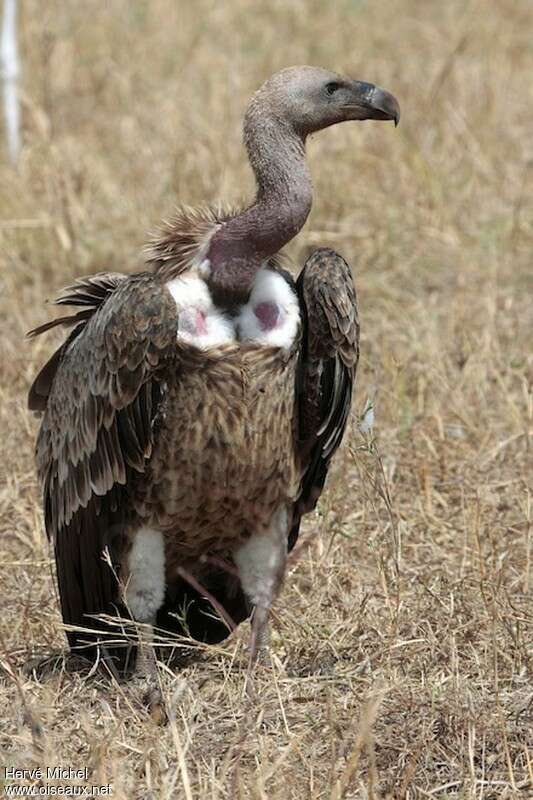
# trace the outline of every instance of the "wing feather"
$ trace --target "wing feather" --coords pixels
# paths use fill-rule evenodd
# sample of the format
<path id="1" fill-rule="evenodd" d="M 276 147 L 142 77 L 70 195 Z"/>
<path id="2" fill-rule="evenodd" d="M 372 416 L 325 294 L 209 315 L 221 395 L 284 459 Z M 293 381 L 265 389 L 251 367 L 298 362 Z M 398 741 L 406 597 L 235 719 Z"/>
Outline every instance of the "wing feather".
<path id="1" fill-rule="evenodd" d="M 301 516 L 314 508 L 323 488 L 331 459 L 341 442 L 348 420 L 359 353 L 359 326 L 356 295 L 350 268 L 341 256 L 328 248 L 321 248 L 313 253 L 307 261 L 297 282 L 297 286 L 304 326 L 297 380 L 299 419 L 299 446 L 305 466 L 299 497 L 294 509 L 293 522 L 289 543 L 292 548 L 297 538 Z"/>
<path id="2" fill-rule="evenodd" d="M 134 473 L 142 473 L 151 450 L 152 422 L 157 409 L 152 402 L 162 394 L 158 388 L 161 366 L 176 357 L 177 312 L 175 302 L 155 276 L 147 274 L 127 277 L 110 273 L 84 279 L 69 287 L 59 300 L 59 305 L 85 306 L 84 310 L 42 326 L 30 334 L 34 336 L 56 325 L 75 326 L 67 339 L 37 376 L 29 395 L 29 408 L 44 411 L 36 449 L 37 466 L 43 486 L 46 531 L 54 543 L 63 618 L 68 625 L 98 627 L 89 617 L 96 614 L 111 614 L 119 602 L 115 575 L 104 557 L 105 548 L 117 557 L 116 540 L 120 540 L 128 514 L 125 492 Z M 95 646 L 91 636 L 75 631 L 67 634 L 72 647 Z"/>

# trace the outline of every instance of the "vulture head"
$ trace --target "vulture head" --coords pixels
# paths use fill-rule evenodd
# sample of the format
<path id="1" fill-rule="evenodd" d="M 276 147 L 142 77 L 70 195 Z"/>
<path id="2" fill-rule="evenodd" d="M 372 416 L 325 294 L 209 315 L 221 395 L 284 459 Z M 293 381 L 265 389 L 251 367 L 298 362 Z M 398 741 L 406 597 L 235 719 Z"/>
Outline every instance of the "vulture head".
<path id="1" fill-rule="evenodd" d="M 270 77 L 253 96 L 246 112 L 244 123 L 244 142 L 257 184 L 256 201 L 242 213 L 223 223 L 211 238 L 206 255 L 209 266 L 209 285 L 220 301 L 229 292 L 247 294 L 260 263 L 276 255 L 303 227 L 312 206 L 312 183 L 305 159 L 305 139 L 310 134 L 348 120 L 393 120 L 397 125 L 400 115 L 399 104 L 392 94 L 372 84 L 351 79 L 319 67 L 302 66 L 287 68 Z"/>
<path id="2" fill-rule="evenodd" d="M 339 123 L 352 120 L 393 120 L 396 126 L 400 118 L 400 107 L 394 96 L 385 90 L 370 83 L 355 80 L 318 67 L 300 66 L 287 68 L 275 74 L 256 92 L 249 106 L 245 123 L 245 132 L 248 120 L 256 121 L 256 114 L 268 108 L 276 122 L 305 140 L 307 135 Z"/>

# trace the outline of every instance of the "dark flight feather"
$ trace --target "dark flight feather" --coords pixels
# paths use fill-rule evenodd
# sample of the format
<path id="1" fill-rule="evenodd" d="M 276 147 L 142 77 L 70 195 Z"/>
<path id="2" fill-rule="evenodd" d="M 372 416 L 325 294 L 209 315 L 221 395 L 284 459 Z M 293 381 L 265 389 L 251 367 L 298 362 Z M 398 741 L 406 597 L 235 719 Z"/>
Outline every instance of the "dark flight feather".
<path id="1" fill-rule="evenodd" d="M 111 274 L 85 279 L 70 287 L 61 299 L 62 304 L 69 298 L 88 304 L 87 319 L 75 329 L 37 377 L 29 396 L 30 408 L 46 410 L 37 441 L 37 462 L 44 489 L 46 530 L 54 543 L 64 622 L 69 625 L 93 627 L 115 635 L 89 616 L 97 614 L 113 614 L 118 598 L 116 579 L 102 555 L 106 546 L 118 556 L 113 541 L 126 522 L 127 505 L 122 496 L 133 472 L 143 472 L 146 454 L 150 452 L 154 363 L 174 360 L 176 352 L 177 311 L 173 300 L 151 274 L 128 277 Z M 71 646 L 83 648 L 88 641 L 94 648 L 94 637 L 70 631 L 68 636 Z M 144 307 L 150 308 L 152 322 L 138 327 L 139 312 Z M 151 360 L 139 358 L 150 350 Z M 132 360 L 130 342 L 136 354 Z"/>
<path id="2" fill-rule="evenodd" d="M 297 390 L 299 414 L 299 445 L 306 464 L 299 497 L 295 503 L 289 545 L 293 546 L 297 538 L 302 515 L 314 509 L 323 489 L 331 460 L 343 437 L 350 409 L 359 352 L 359 325 L 356 295 L 350 268 L 341 256 L 326 247 L 314 252 L 307 261 L 296 283 L 304 325 L 304 331 L 297 375 Z"/>

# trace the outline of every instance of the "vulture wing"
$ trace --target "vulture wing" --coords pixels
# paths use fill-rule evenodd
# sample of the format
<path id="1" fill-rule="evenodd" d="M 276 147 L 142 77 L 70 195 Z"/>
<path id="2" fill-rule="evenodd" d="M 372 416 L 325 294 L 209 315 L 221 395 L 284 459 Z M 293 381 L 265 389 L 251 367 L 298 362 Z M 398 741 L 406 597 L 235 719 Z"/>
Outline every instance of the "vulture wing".
<path id="1" fill-rule="evenodd" d="M 105 623 L 90 619 L 90 615 L 125 613 L 117 604 L 116 557 L 120 550 L 128 506 L 126 501 L 131 474 L 143 472 L 152 447 L 152 426 L 161 396 L 159 373 L 163 364 L 176 357 L 177 310 L 174 300 L 150 274 L 123 276 L 111 273 L 83 279 L 67 289 L 57 303 L 79 307 L 79 311 L 35 329 L 30 335 L 37 335 L 56 325 L 74 326 L 68 338 L 39 373 L 29 393 L 29 408 L 44 413 L 37 441 L 37 464 L 44 491 L 45 522 L 48 535 L 54 543 L 63 620 L 69 625 L 90 627 L 106 633 Z M 86 647 L 91 638 L 85 632 L 71 631 L 67 635 L 72 648 Z M 117 640 L 117 631 L 109 627 L 107 635 Z M 103 558 L 105 547 L 109 551 L 110 561 Z M 123 660 L 125 653 L 123 646 L 117 653 Z M 89 646 L 88 655 L 94 658 L 94 649 Z"/>
<path id="2" fill-rule="evenodd" d="M 342 439 L 348 419 L 359 352 L 359 326 L 356 295 L 350 268 L 342 257 L 330 249 L 322 248 L 313 253 L 307 261 L 297 281 L 297 286 L 304 326 L 297 380 L 299 419 L 299 446 L 306 466 L 299 497 L 294 507 L 292 528 L 289 539 L 289 547 L 293 547 L 298 535 L 301 516 L 314 508 L 323 489 L 330 462 Z"/>

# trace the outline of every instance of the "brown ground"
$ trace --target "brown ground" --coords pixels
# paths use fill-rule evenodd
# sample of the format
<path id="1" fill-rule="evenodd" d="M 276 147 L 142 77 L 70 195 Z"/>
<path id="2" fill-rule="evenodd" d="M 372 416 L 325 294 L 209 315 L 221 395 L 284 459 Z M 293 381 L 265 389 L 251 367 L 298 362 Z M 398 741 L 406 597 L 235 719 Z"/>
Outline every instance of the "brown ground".
<path id="1" fill-rule="evenodd" d="M 94 770 L 87 784 L 113 783 L 115 798 L 376 798 L 532 798 L 533 766 L 531 447 L 533 176 L 533 5 L 528 1 L 391 0 L 386 2 L 276 0 L 272 3 L 152 0 L 115 0 L 111 3 L 27 0 L 21 4 L 24 146 L 18 172 L 0 164 L 1 365 L 1 657 L 6 673 L 0 685 L 2 760 L 11 767 L 63 765 Z M 28 656 L 64 647 L 32 458 L 37 423 L 26 411 L 25 396 L 32 377 L 54 345 L 54 335 L 29 344 L 23 332 L 50 316 L 44 302 L 75 276 L 104 269 L 135 270 L 146 232 L 175 204 L 247 197 L 253 186 L 240 143 L 239 123 L 250 92 L 276 68 L 302 62 L 321 64 L 382 84 L 399 97 L 404 114 L 398 131 L 388 124 L 345 125 L 318 135 L 308 147 L 317 196 L 311 219 L 290 252 L 298 265 L 311 245 L 333 244 L 353 263 L 360 296 L 364 348 L 355 410 L 360 414 L 368 396 L 376 401 L 374 441 L 353 428 L 317 513 L 304 528 L 311 542 L 293 565 L 275 612 L 274 669 L 255 678 L 260 700 L 249 710 L 243 697 L 246 626 L 224 647 L 207 650 L 199 662 L 161 676 L 172 711 L 172 724 L 160 729 L 136 703 L 131 689 L 59 670 L 38 680 L 20 670 Z"/>

